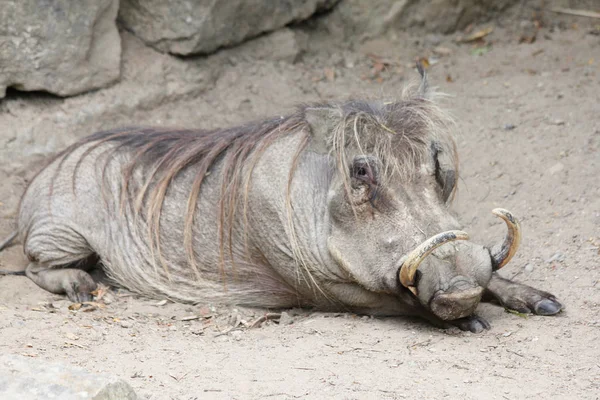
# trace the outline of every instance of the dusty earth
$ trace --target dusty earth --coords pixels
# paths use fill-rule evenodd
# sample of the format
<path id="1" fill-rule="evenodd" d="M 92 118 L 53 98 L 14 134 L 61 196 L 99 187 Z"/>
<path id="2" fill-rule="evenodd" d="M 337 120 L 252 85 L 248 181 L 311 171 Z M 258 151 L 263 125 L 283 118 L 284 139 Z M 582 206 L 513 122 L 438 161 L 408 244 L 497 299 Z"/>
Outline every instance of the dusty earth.
<path id="1" fill-rule="evenodd" d="M 0 236 L 6 236 L 14 227 L 17 204 L 27 182 L 50 154 L 93 130 L 134 123 L 199 127 L 223 126 L 290 110 L 294 103 L 354 96 L 397 96 L 403 85 L 417 75 L 411 64 L 416 57 L 428 57 L 432 82 L 449 95 L 443 102 L 454 113 L 462 131 L 458 139 L 462 173 L 455 210 L 474 240 L 489 244 L 503 234 L 504 227 L 489 211 L 502 205 L 520 217 L 525 235 L 520 252 L 501 274 L 554 293 L 565 305 L 564 312 L 554 317 L 519 316 L 494 305 L 482 304 L 477 312 L 492 323 L 492 330 L 480 334 L 438 329 L 418 320 L 403 318 L 372 318 L 346 314 L 326 314 L 304 310 L 289 310 L 279 324 L 273 321 L 248 329 L 266 310 L 233 309 L 206 304 L 191 306 L 141 299 L 114 288 L 97 301 L 101 306 L 70 310 L 64 297 L 45 293 L 24 277 L 0 276 L 0 351 L 74 364 L 95 372 L 113 374 L 127 380 L 144 399 L 373 398 L 599 399 L 600 389 L 600 38 L 590 29 L 568 25 L 565 30 L 542 28 L 534 43 L 517 43 L 523 27 L 491 24 L 495 29 L 483 43 L 456 44 L 457 35 L 412 37 L 400 33 L 354 44 L 315 39 L 301 27 L 291 32 L 307 44 L 303 53 L 292 46 L 281 53 L 264 48 L 266 38 L 204 58 L 179 59 L 155 53 L 124 32 L 123 81 L 111 88 L 68 99 L 12 92 L 0 104 Z M 0 253 L 0 268 L 18 270 L 26 266 L 20 245 Z"/>

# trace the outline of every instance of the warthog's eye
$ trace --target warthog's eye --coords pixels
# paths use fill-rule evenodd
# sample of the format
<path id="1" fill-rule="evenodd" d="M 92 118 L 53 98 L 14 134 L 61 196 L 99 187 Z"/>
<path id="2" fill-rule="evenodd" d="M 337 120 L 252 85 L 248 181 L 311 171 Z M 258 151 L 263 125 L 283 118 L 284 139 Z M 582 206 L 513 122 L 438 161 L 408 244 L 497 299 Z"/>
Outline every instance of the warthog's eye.
<path id="1" fill-rule="evenodd" d="M 351 174 L 352 178 L 365 183 L 369 185 L 377 185 L 378 181 L 378 169 L 376 160 L 371 157 L 364 156 L 360 156 L 355 158 L 353 164 L 351 168 Z"/>
<path id="2" fill-rule="evenodd" d="M 445 154 L 434 143 L 432 146 L 432 151 L 435 164 L 435 177 L 437 182 L 440 186 L 442 193 L 442 198 L 445 203 L 448 200 L 454 189 L 456 182 L 456 174 L 454 169 L 448 161 L 444 159 Z"/>
<path id="3" fill-rule="evenodd" d="M 374 206 L 374 201 L 378 195 L 379 173 L 378 163 L 376 158 L 368 156 L 357 156 L 354 160 L 350 170 L 352 181 L 352 185 L 355 190 L 355 197 L 353 201 L 357 204 L 361 204 L 368 201 Z"/>

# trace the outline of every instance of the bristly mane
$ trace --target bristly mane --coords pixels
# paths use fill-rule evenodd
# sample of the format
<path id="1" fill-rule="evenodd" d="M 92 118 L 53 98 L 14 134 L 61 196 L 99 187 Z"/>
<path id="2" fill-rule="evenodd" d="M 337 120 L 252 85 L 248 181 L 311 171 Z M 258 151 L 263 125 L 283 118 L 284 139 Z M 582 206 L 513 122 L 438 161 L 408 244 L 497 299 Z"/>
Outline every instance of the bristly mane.
<path id="1" fill-rule="evenodd" d="M 347 152 L 350 148 L 377 156 L 382 161 L 384 174 L 388 177 L 398 174 L 407 178 L 430 150 L 433 141 L 456 162 L 456 152 L 451 134 L 453 130 L 452 120 L 430 100 L 418 94 L 412 93 L 397 102 L 351 101 L 340 103 L 303 105 L 290 115 L 252 123 L 237 127 L 207 131 L 197 130 L 173 130 L 161 128 L 130 128 L 96 133 L 76 143 L 57 156 L 62 157 L 58 170 L 69 154 L 84 144 L 91 144 L 80 157 L 73 173 L 73 183 L 82 160 L 93 151 L 103 145 L 112 143 L 104 169 L 112 157 L 121 152 L 126 152 L 132 155 L 122 171 L 120 208 L 130 207 L 146 221 L 151 252 L 156 253 L 168 277 L 169 273 L 160 251 L 160 217 L 167 190 L 177 175 L 194 164 L 196 173 L 188 198 L 184 230 L 184 246 L 190 266 L 200 279 L 200 273 L 194 256 L 193 239 L 194 212 L 204 179 L 217 161 L 222 160 L 219 214 L 219 233 L 222 272 L 224 267 L 226 246 L 228 240 L 229 258 L 233 263 L 232 234 L 236 212 L 243 211 L 243 222 L 247 222 L 246 213 L 247 197 L 252 171 L 266 149 L 277 139 L 290 135 L 302 135 L 300 144 L 290 165 L 286 202 L 291 235 L 290 240 L 298 263 L 316 287 L 308 266 L 303 261 L 303 251 L 296 240 L 293 225 L 293 211 L 290 197 L 291 183 L 301 155 L 308 147 L 313 139 L 305 114 L 309 108 L 325 108 L 331 110 L 336 122 L 328 139 L 328 152 L 348 188 L 350 179 Z M 132 185 L 133 173 L 139 168 L 144 168 L 145 181 L 140 185 Z"/>

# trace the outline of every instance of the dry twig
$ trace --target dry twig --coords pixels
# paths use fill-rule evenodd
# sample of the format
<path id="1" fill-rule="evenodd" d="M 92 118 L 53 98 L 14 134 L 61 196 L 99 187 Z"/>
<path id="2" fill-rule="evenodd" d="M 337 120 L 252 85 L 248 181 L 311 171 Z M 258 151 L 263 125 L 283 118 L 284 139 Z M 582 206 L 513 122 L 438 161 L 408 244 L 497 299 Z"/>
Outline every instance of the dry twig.
<path id="1" fill-rule="evenodd" d="M 591 11 L 565 8 L 551 8 L 550 11 L 557 13 L 579 16 L 600 19 L 600 13 L 598 12 Z"/>
<path id="2" fill-rule="evenodd" d="M 266 313 L 254 321 L 249 324 L 249 328 L 254 328 L 258 327 L 264 322 L 268 320 L 278 320 L 282 317 L 280 313 Z"/>

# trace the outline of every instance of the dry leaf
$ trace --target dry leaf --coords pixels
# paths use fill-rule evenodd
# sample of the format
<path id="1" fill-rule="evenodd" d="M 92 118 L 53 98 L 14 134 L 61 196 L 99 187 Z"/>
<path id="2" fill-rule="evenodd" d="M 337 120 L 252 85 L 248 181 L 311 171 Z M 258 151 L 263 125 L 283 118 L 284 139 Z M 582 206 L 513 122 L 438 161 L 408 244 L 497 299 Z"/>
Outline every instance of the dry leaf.
<path id="1" fill-rule="evenodd" d="M 428 69 L 431 65 L 431 64 L 428 58 L 426 57 L 421 57 L 416 61 L 420 62 L 424 69 Z"/>
<path id="2" fill-rule="evenodd" d="M 482 39 L 493 31 L 493 27 L 489 27 L 484 29 L 483 29 L 476 32 L 466 37 L 462 37 L 457 40 L 460 42 L 466 43 Z"/>
<path id="3" fill-rule="evenodd" d="M 324 69 L 325 76 L 328 81 L 333 81 L 335 78 L 335 70 L 332 68 L 328 67 Z"/>
<path id="4" fill-rule="evenodd" d="M 103 309 L 107 307 L 103 304 L 95 302 L 85 302 L 82 304 L 86 306 L 81 311 L 88 312 L 94 311 L 98 309 Z"/>
<path id="5" fill-rule="evenodd" d="M 107 292 L 107 288 L 103 286 L 98 286 L 98 288 L 90 293 L 91 294 L 98 300 L 102 299 Z"/>
<path id="6" fill-rule="evenodd" d="M 382 72 L 385 68 L 386 67 L 384 63 L 378 62 L 376 62 L 373 66 L 374 72 L 378 73 Z"/>
<path id="7" fill-rule="evenodd" d="M 532 32 L 534 33 L 529 32 L 531 33 L 525 33 L 520 36 L 518 43 L 524 43 L 531 44 L 535 42 L 537 34 L 537 32 Z"/>
<path id="8" fill-rule="evenodd" d="M 448 48 L 439 46 L 437 48 L 436 46 L 433 50 L 434 53 L 440 56 L 448 56 L 452 54 L 452 50 Z"/>

